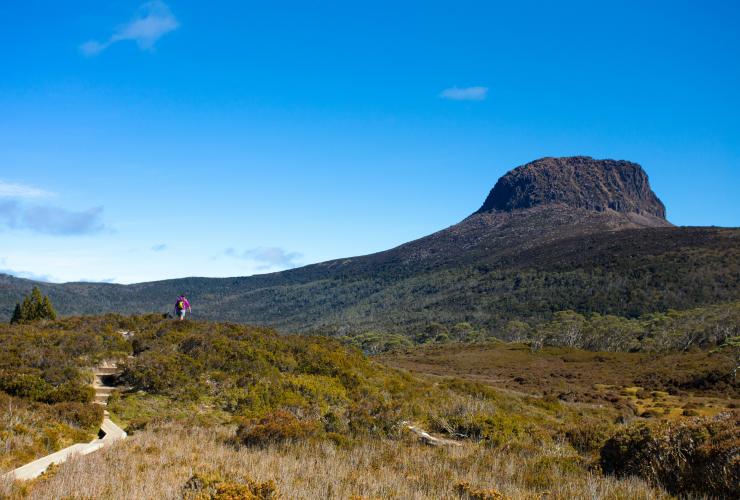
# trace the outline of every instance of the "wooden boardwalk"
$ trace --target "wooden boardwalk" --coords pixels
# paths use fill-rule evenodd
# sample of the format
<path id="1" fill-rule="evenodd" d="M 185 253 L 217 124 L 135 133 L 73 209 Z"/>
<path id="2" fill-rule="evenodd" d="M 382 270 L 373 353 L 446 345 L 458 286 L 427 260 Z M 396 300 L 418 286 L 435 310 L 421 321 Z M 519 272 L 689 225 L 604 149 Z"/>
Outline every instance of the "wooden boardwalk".
<path id="1" fill-rule="evenodd" d="M 79 443 L 66 448 L 41 458 L 7 473 L 2 477 L 14 480 L 27 480 L 35 478 L 42 474 L 52 464 L 59 464 L 65 462 L 71 457 L 77 455 L 86 455 L 112 443 L 127 437 L 126 432 L 109 419 L 109 412 L 105 407 L 108 399 L 115 387 L 106 385 L 104 378 L 120 373 L 114 362 L 103 362 L 92 370 L 95 376 L 93 384 L 95 391 L 95 403 L 104 406 L 104 416 L 100 431 L 100 437 L 88 443 Z"/>

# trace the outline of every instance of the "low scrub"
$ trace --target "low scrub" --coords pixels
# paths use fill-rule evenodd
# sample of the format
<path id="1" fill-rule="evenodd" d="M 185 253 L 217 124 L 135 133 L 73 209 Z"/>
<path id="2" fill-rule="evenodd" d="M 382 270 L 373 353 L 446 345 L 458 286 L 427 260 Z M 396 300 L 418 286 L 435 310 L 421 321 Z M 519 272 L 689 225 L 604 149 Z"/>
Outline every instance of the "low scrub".
<path id="1" fill-rule="evenodd" d="M 95 437 L 97 426 L 102 419 L 102 410 L 98 405 L 79 403 L 60 403 L 52 405 L 9 396 L 0 391 L 0 472 L 20 466 L 37 458 L 75 443 L 89 441 Z"/>
<path id="2" fill-rule="evenodd" d="M 286 442 L 293 442 L 315 436 L 319 430 L 318 422 L 301 420 L 288 411 L 280 410 L 271 413 L 259 419 L 250 420 L 239 425 L 236 436 L 239 443 L 248 446 L 264 446 Z"/>
<path id="3" fill-rule="evenodd" d="M 573 448 L 580 452 L 589 454 L 599 451 L 614 432 L 614 426 L 607 421 L 595 419 L 582 419 L 584 420 L 571 425 L 565 430 L 564 435 Z"/>
<path id="4" fill-rule="evenodd" d="M 740 413 L 727 413 L 711 419 L 704 418 L 694 419 L 675 424 L 662 423 L 653 425 L 641 423 L 625 428 L 607 441 L 601 451 L 601 466 L 604 472 L 622 476 L 635 475 L 661 486 L 673 494 L 687 494 L 706 495 L 723 498 L 736 498 L 738 485 L 740 481 L 740 430 Z"/>
<path id="5" fill-rule="evenodd" d="M 68 424 L 84 429 L 93 429 L 99 426 L 103 419 L 103 406 L 96 404 L 86 404 L 75 402 L 63 402 L 52 406 L 53 410 L 57 415 L 60 420 Z"/>
<path id="6" fill-rule="evenodd" d="M 455 492 L 459 495 L 461 499 L 468 500 L 504 500 L 506 497 L 498 491 L 494 489 L 489 489 L 477 488 L 466 482 L 462 481 L 455 484 Z"/>
<path id="7" fill-rule="evenodd" d="M 249 478 L 238 481 L 231 481 L 225 480 L 218 474 L 194 474 L 185 484 L 182 489 L 182 496 L 184 500 L 270 500 L 280 498 L 274 481 L 259 482 Z"/>

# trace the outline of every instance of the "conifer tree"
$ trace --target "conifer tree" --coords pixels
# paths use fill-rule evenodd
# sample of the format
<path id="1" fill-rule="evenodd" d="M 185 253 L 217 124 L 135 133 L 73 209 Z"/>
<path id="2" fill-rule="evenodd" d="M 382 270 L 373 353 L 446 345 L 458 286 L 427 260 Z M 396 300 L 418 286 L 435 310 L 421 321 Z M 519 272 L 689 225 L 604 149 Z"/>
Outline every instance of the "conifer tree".
<path id="1" fill-rule="evenodd" d="M 56 313 L 49 297 L 45 295 L 42 300 L 39 310 L 39 317 L 45 319 L 56 320 Z"/>
<path id="2" fill-rule="evenodd" d="M 23 300 L 21 304 L 21 316 L 20 318 L 22 321 L 31 319 L 35 313 L 31 299 L 31 295 L 26 295 Z"/>
<path id="3" fill-rule="evenodd" d="M 42 318 L 43 296 L 38 287 L 34 287 L 31 293 L 30 301 L 30 305 L 31 317 L 26 319 L 34 320 Z"/>
<path id="4" fill-rule="evenodd" d="M 14 324 L 20 322 L 22 318 L 21 308 L 21 304 L 17 302 L 10 322 L 12 324 Z"/>
<path id="5" fill-rule="evenodd" d="M 42 319 L 48 319 L 52 320 L 56 319 L 56 313 L 48 296 L 42 295 L 38 287 L 34 287 L 31 293 L 25 297 L 21 304 L 17 304 L 11 319 L 11 323 L 17 323 L 23 321 L 30 321 Z"/>

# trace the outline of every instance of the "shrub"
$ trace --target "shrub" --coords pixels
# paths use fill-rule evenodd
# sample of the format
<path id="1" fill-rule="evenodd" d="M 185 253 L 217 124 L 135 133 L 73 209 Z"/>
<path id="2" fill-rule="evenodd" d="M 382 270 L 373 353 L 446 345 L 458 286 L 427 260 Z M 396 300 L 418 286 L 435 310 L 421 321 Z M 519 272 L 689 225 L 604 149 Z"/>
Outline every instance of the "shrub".
<path id="1" fill-rule="evenodd" d="M 454 490 L 461 499 L 470 500 L 503 500 L 505 497 L 501 493 L 494 489 L 487 489 L 475 488 L 467 482 L 461 481 L 456 484 Z"/>
<path id="2" fill-rule="evenodd" d="M 262 446 L 289 441 L 296 441 L 316 435 L 318 431 L 318 422 L 300 420 L 291 413 L 283 410 L 276 410 L 259 419 L 251 419 L 239 425 L 237 431 L 237 440 L 242 444 L 248 446 Z"/>
<path id="3" fill-rule="evenodd" d="M 48 403 L 72 402 L 87 403 L 91 402 L 94 398 L 95 394 L 95 390 L 91 386 L 78 381 L 68 381 L 56 387 L 48 393 L 43 400 Z"/>
<path id="4" fill-rule="evenodd" d="M 604 472 L 620 476 L 637 475 L 655 484 L 661 485 L 674 495 L 690 493 L 722 497 L 733 497 L 740 482 L 740 461 L 737 457 L 740 452 L 740 414 L 724 414 L 712 419 L 701 418 L 676 424 L 651 425 L 643 423 L 625 428 L 607 441 L 601 451 L 601 465 Z"/>
<path id="5" fill-rule="evenodd" d="M 454 434 L 467 437 L 474 440 L 483 441 L 494 446 L 501 446 L 517 440 L 522 437 L 527 429 L 521 416 L 501 413 L 493 414 L 468 414 L 457 416 L 451 416 L 447 418 L 447 427 Z"/>
<path id="6" fill-rule="evenodd" d="M 102 406 L 95 404 L 85 404 L 77 402 L 65 402 L 53 405 L 53 409 L 60 420 L 72 425 L 85 429 L 96 427 L 102 422 L 103 416 L 103 410 Z"/>
<path id="7" fill-rule="evenodd" d="M 565 436 L 568 442 L 577 450 L 584 453 L 588 453 L 595 452 L 601 449 L 605 443 L 613 433 L 613 426 L 601 420 L 591 419 L 584 419 L 566 429 Z"/>
<path id="8" fill-rule="evenodd" d="M 227 481 L 217 474 L 194 474 L 185 484 L 182 489 L 182 495 L 184 500 L 266 500 L 277 499 L 279 495 L 274 481 L 258 482 L 250 478 L 246 478 L 242 481 Z"/>
<path id="9" fill-rule="evenodd" d="M 54 388 L 38 375 L 33 373 L 14 373 L 8 370 L 0 370 L 0 389 L 10 395 L 36 401 L 40 401 L 45 399 Z"/>

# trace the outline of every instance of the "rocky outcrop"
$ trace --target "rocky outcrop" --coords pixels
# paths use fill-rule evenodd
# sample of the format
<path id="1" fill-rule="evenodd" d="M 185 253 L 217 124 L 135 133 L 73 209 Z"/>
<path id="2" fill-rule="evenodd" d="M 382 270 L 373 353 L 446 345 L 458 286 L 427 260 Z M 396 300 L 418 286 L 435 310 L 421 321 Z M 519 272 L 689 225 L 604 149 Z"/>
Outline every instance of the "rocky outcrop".
<path id="1" fill-rule="evenodd" d="M 647 175 L 640 165 L 629 161 L 599 160 L 584 156 L 558 158 L 543 158 L 516 168 L 500 178 L 477 213 L 497 211 L 509 212 L 544 205 L 561 205 L 600 212 L 610 211 L 665 219 L 665 207 L 650 187 Z"/>

